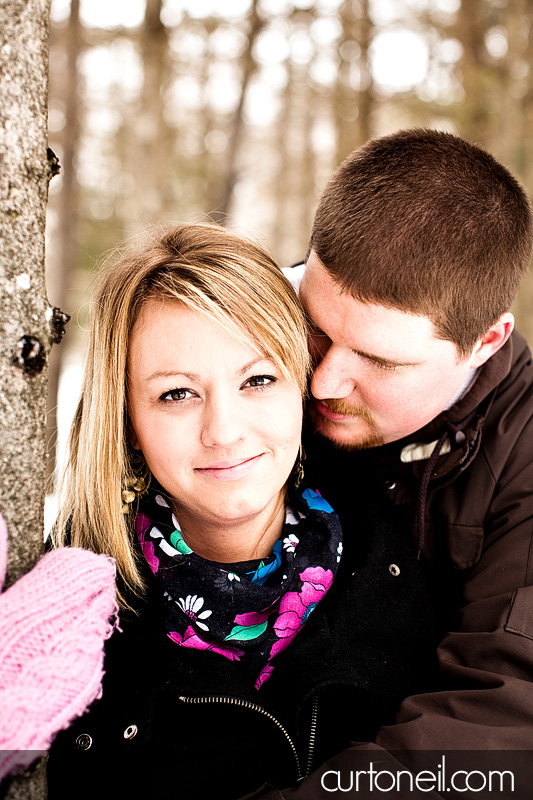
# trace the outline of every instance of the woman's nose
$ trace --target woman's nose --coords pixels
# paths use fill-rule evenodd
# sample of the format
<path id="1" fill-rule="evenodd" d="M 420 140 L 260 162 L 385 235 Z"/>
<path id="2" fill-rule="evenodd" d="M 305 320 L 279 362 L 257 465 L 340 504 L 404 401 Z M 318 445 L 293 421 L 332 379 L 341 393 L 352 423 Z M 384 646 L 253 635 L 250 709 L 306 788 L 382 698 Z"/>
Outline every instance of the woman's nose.
<path id="1" fill-rule="evenodd" d="M 207 447 L 228 447 L 245 437 L 247 428 L 246 421 L 241 410 L 227 399 L 209 403 L 206 407 L 204 414 L 202 430 L 202 443 Z"/>

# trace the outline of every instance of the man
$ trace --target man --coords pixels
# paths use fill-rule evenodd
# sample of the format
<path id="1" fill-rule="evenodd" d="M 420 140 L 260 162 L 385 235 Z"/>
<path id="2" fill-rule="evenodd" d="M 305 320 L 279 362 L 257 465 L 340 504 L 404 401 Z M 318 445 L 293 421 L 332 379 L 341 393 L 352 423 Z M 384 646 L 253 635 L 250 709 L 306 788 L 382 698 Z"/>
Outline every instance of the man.
<path id="1" fill-rule="evenodd" d="M 440 674 L 435 690 L 405 699 L 393 724 L 381 728 L 372 743 L 361 743 L 328 762 L 296 789 L 271 796 L 297 798 L 329 797 L 340 784 L 350 787 L 348 771 L 358 751 L 368 751 L 383 767 L 395 763 L 393 751 L 533 751 L 533 368 L 526 342 L 516 333 L 510 308 L 531 256 L 533 231 L 531 208 L 521 185 L 489 153 L 450 134 L 429 130 L 407 130 L 369 142 L 346 159 L 328 183 L 317 208 L 306 266 L 292 271 L 311 321 L 310 342 L 314 363 L 309 410 L 306 473 L 339 512 L 347 540 L 357 536 L 358 514 L 365 497 L 357 494 L 359 484 L 378 483 L 414 536 L 421 562 L 427 566 L 437 606 Z M 426 784 L 431 797 L 449 796 Z M 407 755 L 397 763 L 413 763 Z"/>

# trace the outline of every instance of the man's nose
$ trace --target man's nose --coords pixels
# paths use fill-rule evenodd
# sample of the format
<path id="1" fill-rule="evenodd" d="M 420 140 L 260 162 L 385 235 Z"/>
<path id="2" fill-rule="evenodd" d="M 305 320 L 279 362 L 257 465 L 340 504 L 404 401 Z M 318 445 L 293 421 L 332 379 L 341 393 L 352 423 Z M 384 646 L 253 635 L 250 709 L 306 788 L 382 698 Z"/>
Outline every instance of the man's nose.
<path id="1" fill-rule="evenodd" d="M 345 398 L 352 394 L 357 385 L 352 369 L 348 370 L 347 358 L 340 348 L 331 345 L 323 355 L 321 359 L 315 366 L 311 382 L 311 393 L 317 399 L 322 400 L 336 398 Z"/>

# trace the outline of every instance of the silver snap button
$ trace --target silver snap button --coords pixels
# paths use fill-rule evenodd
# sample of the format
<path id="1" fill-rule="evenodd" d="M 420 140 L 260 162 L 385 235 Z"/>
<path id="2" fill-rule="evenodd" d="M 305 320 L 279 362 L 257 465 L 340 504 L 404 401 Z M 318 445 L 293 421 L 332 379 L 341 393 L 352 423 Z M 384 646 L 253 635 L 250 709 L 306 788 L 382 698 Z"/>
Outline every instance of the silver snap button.
<path id="1" fill-rule="evenodd" d="M 388 491 L 391 491 L 395 489 L 396 487 L 396 482 L 391 480 L 387 480 L 389 481 L 386 481 L 385 486 Z"/>
<path id="2" fill-rule="evenodd" d="M 76 740 L 76 744 L 78 748 L 85 751 L 89 749 L 92 745 L 92 737 L 87 734 L 80 734 Z"/>
<path id="3" fill-rule="evenodd" d="M 127 740 L 131 739 L 135 737 L 138 731 L 138 730 L 137 726 L 133 724 L 127 727 L 124 732 L 124 738 Z"/>
<path id="4" fill-rule="evenodd" d="M 396 577 L 396 576 L 400 575 L 400 569 L 396 564 L 392 564 L 390 565 L 389 566 L 389 571 L 391 575 Z"/>

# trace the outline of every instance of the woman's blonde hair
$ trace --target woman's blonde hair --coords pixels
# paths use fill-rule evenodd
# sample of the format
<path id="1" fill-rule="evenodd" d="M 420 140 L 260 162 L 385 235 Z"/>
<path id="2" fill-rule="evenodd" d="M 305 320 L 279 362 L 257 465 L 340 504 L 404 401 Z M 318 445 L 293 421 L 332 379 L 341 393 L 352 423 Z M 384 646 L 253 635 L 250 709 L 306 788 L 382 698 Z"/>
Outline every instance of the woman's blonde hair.
<path id="1" fill-rule="evenodd" d="M 214 319 L 241 340 L 253 346 L 273 360 L 285 377 L 305 394 L 309 367 L 304 314 L 294 290 L 270 256 L 257 244 L 219 226 L 204 224 L 180 224 L 157 230 L 142 247 L 108 261 L 96 279 L 84 377 L 80 399 L 70 433 L 68 459 L 60 493 L 60 513 L 52 536 L 56 546 L 69 544 L 112 555 L 116 560 L 118 574 L 127 588 L 142 594 L 143 584 L 131 543 L 133 515 L 122 514 L 121 491 L 132 479 L 127 442 L 127 375 L 128 347 L 134 326 L 144 304 L 150 299 L 177 301 Z"/>

